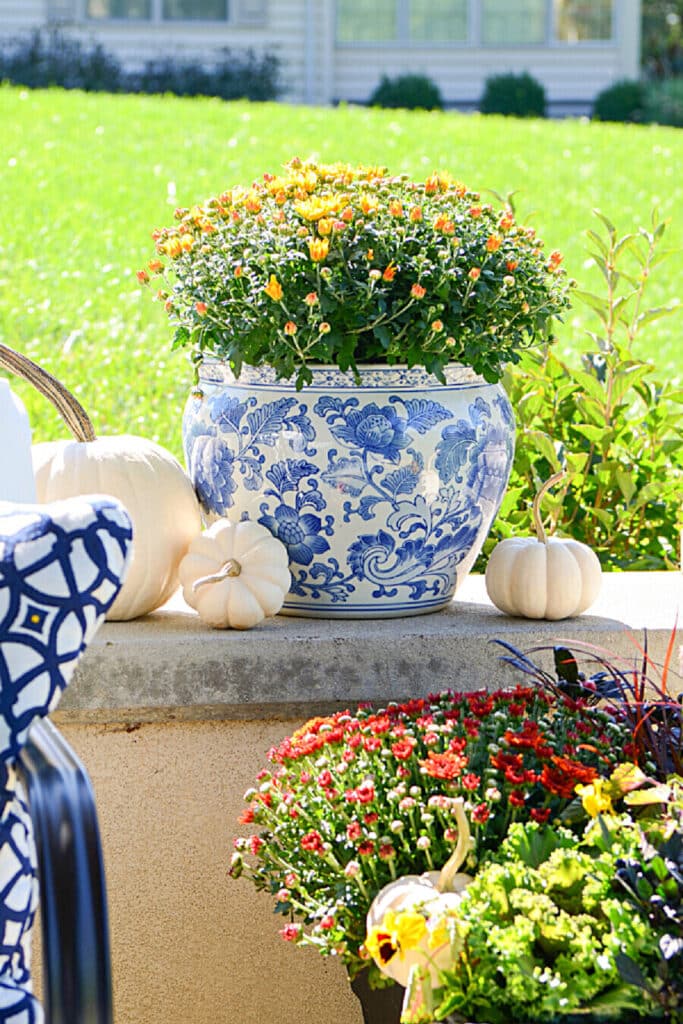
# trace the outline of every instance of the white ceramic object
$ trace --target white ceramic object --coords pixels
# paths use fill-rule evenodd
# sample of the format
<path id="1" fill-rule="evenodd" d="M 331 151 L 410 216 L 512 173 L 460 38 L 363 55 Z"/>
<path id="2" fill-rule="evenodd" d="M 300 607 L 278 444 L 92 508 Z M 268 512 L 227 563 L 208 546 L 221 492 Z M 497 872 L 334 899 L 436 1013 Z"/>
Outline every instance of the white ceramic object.
<path id="1" fill-rule="evenodd" d="M 278 381 L 271 369 L 244 367 L 237 381 L 226 364 L 207 360 L 199 367 L 199 384 L 186 405 L 183 428 L 187 465 L 207 518 L 251 519 L 264 525 L 288 547 L 292 585 L 281 612 L 316 617 L 390 617 L 432 612 L 446 606 L 474 562 L 502 500 L 511 467 L 514 444 L 514 423 L 511 406 L 500 384 L 489 384 L 465 367 L 448 366 L 444 385 L 422 369 L 378 366 L 360 368 L 361 382 L 333 367 L 313 368 L 313 382 L 298 392 L 293 382 Z"/>
<path id="2" fill-rule="evenodd" d="M 22 503 L 36 503 L 36 493 L 31 454 L 31 430 L 29 418 L 24 405 L 11 389 L 8 381 L 0 377 L 0 500 Z"/>

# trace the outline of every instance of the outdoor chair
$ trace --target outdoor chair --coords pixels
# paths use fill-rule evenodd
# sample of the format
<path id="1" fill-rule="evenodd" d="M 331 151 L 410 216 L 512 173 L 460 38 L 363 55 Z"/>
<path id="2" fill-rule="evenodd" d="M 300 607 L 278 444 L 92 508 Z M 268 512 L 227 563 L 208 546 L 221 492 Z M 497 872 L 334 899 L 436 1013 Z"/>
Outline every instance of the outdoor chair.
<path id="1" fill-rule="evenodd" d="M 47 715 L 53 711 L 79 660 L 119 590 L 128 562 L 132 532 L 127 514 L 113 498 L 77 498 L 47 506 L 0 503 L 0 1024 L 112 1024 L 112 999 L 105 883 L 94 799 L 85 769 Z M 32 992 L 30 970 L 30 938 L 39 900 L 42 920 L 44 1010 Z"/>

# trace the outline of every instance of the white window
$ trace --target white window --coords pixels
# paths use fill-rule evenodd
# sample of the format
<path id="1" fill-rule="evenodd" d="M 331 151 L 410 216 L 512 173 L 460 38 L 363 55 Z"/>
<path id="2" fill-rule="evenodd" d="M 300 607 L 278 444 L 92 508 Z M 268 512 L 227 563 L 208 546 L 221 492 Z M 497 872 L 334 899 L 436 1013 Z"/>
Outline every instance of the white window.
<path id="1" fill-rule="evenodd" d="M 436 43 L 465 42 L 468 36 L 467 0 L 411 0 L 409 11 L 410 18 L 409 33 L 411 42 L 432 42 Z"/>
<path id="2" fill-rule="evenodd" d="M 468 24 L 467 18 L 468 0 L 375 0 L 369 5 L 366 0 L 336 0 L 336 38 L 339 43 L 392 43 L 400 45 L 463 42 L 467 40 Z"/>
<path id="3" fill-rule="evenodd" d="M 87 0 L 86 13 L 89 18 L 96 19 L 150 19 L 152 12 L 152 0 Z"/>
<path id="4" fill-rule="evenodd" d="M 266 20 L 267 0 L 85 0 L 85 11 L 87 18 L 94 19 L 146 20 L 155 23 L 167 21 L 195 21 L 232 22 L 254 24 L 263 24 Z"/>
<path id="5" fill-rule="evenodd" d="M 481 19 L 481 41 L 484 45 L 495 46 L 534 44 L 545 43 L 547 36 L 547 0 L 482 0 Z"/>
<path id="6" fill-rule="evenodd" d="M 562 44 L 608 41 L 614 38 L 614 0 L 372 0 L 336 0 L 336 37 L 338 43 L 382 44 L 407 45 L 465 43 L 495 47 Z"/>
<path id="7" fill-rule="evenodd" d="M 570 43 L 585 41 L 602 41 L 611 40 L 613 36 L 613 0 L 554 0 L 554 15 L 555 37 L 558 41 Z"/>

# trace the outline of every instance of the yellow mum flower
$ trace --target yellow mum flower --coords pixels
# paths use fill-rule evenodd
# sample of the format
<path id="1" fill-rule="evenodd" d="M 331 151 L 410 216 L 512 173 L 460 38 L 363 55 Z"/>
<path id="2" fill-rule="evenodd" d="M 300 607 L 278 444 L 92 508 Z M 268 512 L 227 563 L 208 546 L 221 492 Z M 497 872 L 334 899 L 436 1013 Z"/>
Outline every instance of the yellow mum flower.
<path id="1" fill-rule="evenodd" d="M 315 262 L 321 262 L 327 257 L 329 250 L 329 240 L 326 238 L 310 238 L 308 242 L 309 252 L 311 260 Z"/>
<path id="2" fill-rule="evenodd" d="M 596 817 L 602 813 L 613 813 L 613 807 L 609 795 L 603 791 L 604 780 L 600 779 L 596 779 L 590 785 L 576 785 L 575 790 L 581 798 L 584 809 L 591 817 Z"/>
<path id="3" fill-rule="evenodd" d="M 303 218 L 310 221 L 315 221 L 329 217 L 339 211 L 345 201 L 343 197 L 332 195 L 325 196 L 314 196 L 294 204 L 295 211 Z"/>
<path id="4" fill-rule="evenodd" d="M 278 303 L 283 298 L 283 290 L 281 285 L 277 279 L 276 276 L 271 274 L 268 284 L 264 288 L 265 293 L 272 299 Z"/>

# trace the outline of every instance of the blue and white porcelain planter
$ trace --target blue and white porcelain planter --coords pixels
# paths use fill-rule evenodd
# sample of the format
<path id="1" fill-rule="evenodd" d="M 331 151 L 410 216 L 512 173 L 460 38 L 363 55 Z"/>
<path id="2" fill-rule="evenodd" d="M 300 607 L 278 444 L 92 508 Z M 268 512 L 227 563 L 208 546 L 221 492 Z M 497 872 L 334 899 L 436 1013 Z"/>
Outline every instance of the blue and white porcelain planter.
<path id="1" fill-rule="evenodd" d="M 182 425 L 188 469 L 208 518 L 252 519 L 266 525 L 288 548 L 293 583 L 282 610 L 286 614 L 316 617 L 388 617 L 421 614 L 445 607 L 474 562 L 503 499 L 514 451 L 514 418 L 502 386 L 489 384 L 465 367 L 448 367 L 444 386 L 422 369 L 376 366 L 362 367 L 360 386 L 350 374 L 326 366 L 313 369 L 313 383 L 297 393 L 294 383 L 278 381 L 271 369 L 244 367 L 238 380 L 222 362 L 204 360 L 199 369 L 199 384 L 188 400 Z"/>

